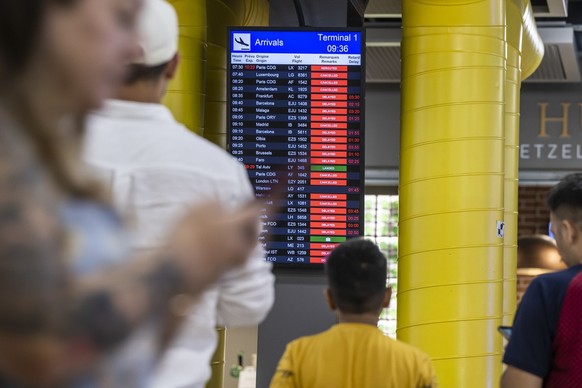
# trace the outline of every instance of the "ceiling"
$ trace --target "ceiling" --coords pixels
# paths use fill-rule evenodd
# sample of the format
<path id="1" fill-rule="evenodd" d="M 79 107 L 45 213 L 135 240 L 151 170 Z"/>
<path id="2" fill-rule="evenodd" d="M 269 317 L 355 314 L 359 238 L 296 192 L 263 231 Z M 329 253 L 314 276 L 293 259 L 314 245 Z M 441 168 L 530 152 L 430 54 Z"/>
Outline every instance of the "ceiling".
<path id="1" fill-rule="evenodd" d="M 581 82 L 582 32 L 582 0 L 532 0 L 532 6 L 536 19 L 538 30 L 544 42 L 545 50 L 545 56 L 539 68 L 526 82 L 549 83 L 576 83 Z M 400 83 L 400 48 L 402 20 L 401 15 L 401 0 L 370 0 L 365 12 L 367 36 L 367 81 L 375 83 Z"/>

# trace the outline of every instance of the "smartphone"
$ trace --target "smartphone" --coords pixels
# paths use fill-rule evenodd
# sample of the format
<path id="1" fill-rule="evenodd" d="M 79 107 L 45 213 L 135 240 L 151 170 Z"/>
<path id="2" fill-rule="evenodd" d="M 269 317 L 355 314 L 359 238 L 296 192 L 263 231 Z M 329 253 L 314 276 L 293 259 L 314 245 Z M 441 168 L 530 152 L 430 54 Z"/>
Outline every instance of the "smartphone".
<path id="1" fill-rule="evenodd" d="M 512 331 L 512 327 L 508 326 L 500 326 L 499 325 L 498 330 L 505 339 L 508 340 L 510 339 Z"/>

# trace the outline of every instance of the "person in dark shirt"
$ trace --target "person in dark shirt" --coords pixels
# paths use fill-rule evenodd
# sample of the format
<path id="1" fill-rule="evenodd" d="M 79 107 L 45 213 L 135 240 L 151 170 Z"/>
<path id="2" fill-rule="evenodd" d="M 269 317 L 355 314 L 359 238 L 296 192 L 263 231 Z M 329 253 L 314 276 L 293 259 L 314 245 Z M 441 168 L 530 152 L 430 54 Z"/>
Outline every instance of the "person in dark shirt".
<path id="1" fill-rule="evenodd" d="M 562 271 L 539 276 L 529 286 L 521 302 L 514 321 L 512 335 L 507 347 L 503 360 L 507 368 L 501 379 L 501 388 L 516 387 L 524 388 L 555 387 L 582 387 L 582 335 L 578 334 L 582 320 L 577 313 L 582 306 L 582 174 L 573 174 L 567 176 L 551 190 L 547 202 L 550 209 L 551 230 L 555 237 L 559 252 L 568 268 Z"/>

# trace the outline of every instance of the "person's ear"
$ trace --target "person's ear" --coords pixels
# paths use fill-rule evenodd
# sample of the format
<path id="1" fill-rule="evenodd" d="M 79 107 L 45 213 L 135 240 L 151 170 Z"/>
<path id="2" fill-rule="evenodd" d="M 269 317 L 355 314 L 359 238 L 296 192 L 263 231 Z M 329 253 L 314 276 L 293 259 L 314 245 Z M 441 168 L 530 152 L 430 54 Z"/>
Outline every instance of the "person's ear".
<path id="1" fill-rule="evenodd" d="M 337 306 L 334 299 L 330 289 L 328 288 L 327 287 L 324 291 L 324 297 L 331 311 L 335 311 L 337 310 Z"/>
<path id="2" fill-rule="evenodd" d="M 171 59 L 166 68 L 165 75 L 166 80 L 172 80 L 175 78 L 180 61 L 180 56 L 177 52 L 174 57 Z"/>
<path id="3" fill-rule="evenodd" d="M 561 224 L 563 241 L 564 241 L 569 244 L 574 244 L 579 237 L 579 233 L 576 226 L 571 221 L 566 219 L 567 220 L 562 220 L 560 224 Z"/>
<path id="4" fill-rule="evenodd" d="M 144 47 L 136 42 L 131 48 L 131 51 L 129 55 L 128 54 L 128 59 L 127 64 L 128 66 L 133 63 L 142 63 L 145 59 L 145 52 Z"/>
<path id="5" fill-rule="evenodd" d="M 389 307 L 392 295 L 392 289 L 391 287 L 387 287 L 386 289 L 384 301 L 382 306 L 384 307 L 382 308 L 387 308 Z"/>

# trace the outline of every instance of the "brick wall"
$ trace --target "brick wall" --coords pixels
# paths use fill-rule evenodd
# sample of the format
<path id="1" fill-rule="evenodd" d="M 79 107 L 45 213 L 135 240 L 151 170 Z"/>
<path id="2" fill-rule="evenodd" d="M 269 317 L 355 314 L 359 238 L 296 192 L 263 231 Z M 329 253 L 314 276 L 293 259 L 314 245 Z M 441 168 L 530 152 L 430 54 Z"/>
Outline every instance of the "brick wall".
<path id="1" fill-rule="evenodd" d="M 518 209 L 519 213 L 518 224 L 518 235 L 523 236 L 535 234 L 547 234 L 549 223 L 549 211 L 546 205 L 546 200 L 550 187 L 542 186 L 528 186 L 524 187 L 519 187 L 518 196 Z M 528 286 L 534 278 L 534 276 L 522 275 L 518 275 L 517 280 L 517 302 L 519 303 Z"/>
<path id="2" fill-rule="evenodd" d="M 550 187 L 542 186 L 526 186 L 524 187 L 519 187 L 518 196 L 518 209 L 519 213 L 518 226 L 518 235 L 521 236 L 536 234 L 548 234 L 549 212 L 546 205 L 546 200 Z"/>

